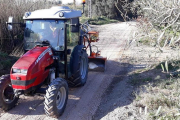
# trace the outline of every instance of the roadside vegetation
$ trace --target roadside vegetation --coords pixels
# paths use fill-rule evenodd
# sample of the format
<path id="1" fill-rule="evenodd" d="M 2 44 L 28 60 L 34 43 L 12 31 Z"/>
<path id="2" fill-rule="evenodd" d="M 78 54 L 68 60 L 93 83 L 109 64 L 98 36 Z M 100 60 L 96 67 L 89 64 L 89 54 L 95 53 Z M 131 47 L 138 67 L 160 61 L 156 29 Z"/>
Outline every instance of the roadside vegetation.
<path id="1" fill-rule="evenodd" d="M 174 60 L 173 62 L 168 64 L 172 67 L 168 67 L 168 71 L 167 73 L 167 69 L 162 69 L 162 64 L 167 64 L 165 63 L 161 63 L 152 67 L 148 69 L 144 69 L 138 70 L 134 72 L 130 75 L 130 79 L 129 83 L 135 87 L 136 89 L 134 92 L 136 107 L 142 110 L 144 115 L 145 112 L 148 120 L 149 119 L 155 120 L 157 119 L 164 120 L 168 119 L 169 120 L 175 120 L 180 118 L 179 110 L 180 106 L 179 104 L 180 102 L 179 96 L 180 94 L 180 77 L 179 79 L 180 73 L 175 72 L 176 70 L 174 69 L 179 69 L 179 65 L 172 66 L 174 65 Z"/>
<path id="2" fill-rule="evenodd" d="M 115 19 L 111 19 L 104 16 L 100 16 L 102 17 L 92 17 L 94 18 L 82 17 L 81 19 L 81 23 L 83 23 L 87 21 L 88 21 L 89 24 L 94 25 L 101 25 L 113 23 L 117 23 L 121 21 Z"/>
<path id="3" fill-rule="evenodd" d="M 136 106 L 140 109 L 139 110 L 146 114 L 147 119 L 157 120 L 176 120 L 180 119 L 180 98 L 179 100 L 180 94 L 180 62 L 179 51 L 180 35 L 179 26 L 180 17 L 179 10 L 180 12 L 179 0 L 172 1 L 166 0 L 150 0 L 152 1 L 146 0 L 135 0 L 133 5 L 135 7 L 139 6 L 141 9 L 138 10 L 139 16 L 136 18 L 138 31 L 135 31 L 129 41 L 129 43 L 135 42 L 138 48 L 143 48 L 142 52 L 149 48 L 149 50 L 144 56 L 148 55 L 147 64 L 155 64 L 150 67 L 145 69 L 137 70 L 130 75 L 130 84 L 136 87 L 136 89 L 133 94 L 134 94 L 136 102 Z M 150 60 L 155 59 L 156 62 L 154 63 Z M 153 49 L 156 50 L 156 53 L 152 52 Z M 171 55 L 176 53 L 176 56 Z M 158 58 L 161 56 L 164 58 Z M 139 63 L 142 61 L 138 61 Z"/>
<path id="4" fill-rule="evenodd" d="M 139 17 L 137 18 L 138 24 L 137 28 L 138 27 L 140 31 L 135 32 L 133 37 L 139 42 L 151 45 L 152 46 L 158 47 L 159 49 L 163 51 L 164 48 L 167 47 L 174 47 L 179 46 L 180 37 L 179 39 L 180 32 L 179 27 L 180 14 L 179 16 L 180 7 L 177 0 L 173 1 L 165 0 L 158 0 L 160 1 L 154 0 L 149 1 L 147 0 L 137 0 L 134 2 L 134 6 L 140 6 L 141 8 L 138 13 L 139 13 Z"/>
<path id="5" fill-rule="evenodd" d="M 27 0 L 14 0 L 16 1 L 8 0 L 0 0 L 0 36 L 0 51 L 6 52 L 7 53 L 11 53 L 11 52 L 14 48 L 19 42 L 22 42 L 23 37 L 23 30 L 18 26 L 20 25 L 14 25 L 13 31 L 11 32 L 8 31 L 7 28 L 6 22 L 8 21 L 8 17 L 11 16 L 13 16 L 14 20 L 14 22 L 23 22 L 23 20 L 22 18 L 25 12 L 33 11 L 39 9 L 50 8 L 50 7 L 55 5 L 59 5 L 59 2 L 55 1 L 57 0 L 52 1 L 48 1 L 44 2 L 44 0 L 33 1 Z"/>
<path id="6" fill-rule="evenodd" d="M 0 76 L 4 75 L 5 74 L 10 74 L 10 70 L 12 66 L 17 60 L 19 58 L 11 56 L 10 56 L 6 53 L 0 52 Z"/>

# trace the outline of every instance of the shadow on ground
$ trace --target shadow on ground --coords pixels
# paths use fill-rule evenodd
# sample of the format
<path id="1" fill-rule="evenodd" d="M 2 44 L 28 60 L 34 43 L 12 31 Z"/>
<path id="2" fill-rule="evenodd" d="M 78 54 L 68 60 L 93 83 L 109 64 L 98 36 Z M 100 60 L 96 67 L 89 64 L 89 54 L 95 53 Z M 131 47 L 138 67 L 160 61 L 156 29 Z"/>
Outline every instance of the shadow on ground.
<path id="1" fill-rule="evenodd" d="M 156 67 L 147 70 L 146 65 L 134 65 L 126 63 L 121 63 L 121 69 L 114 77 L 111 84 L 109 86 L 104 93 L 101 100 L 101 103 L 96 111 L 94 116 L 92 116 L 92 120 L 98 120 L 103 118 L 108 119 L 132 119 L 131 116 L 134 119 L 138 119 L 139 109 L 136 105 L 132 108 L 133 107 L 129 105 L 132 104 L 135 99 L 133 92 L 138 90 L 142 85 L 146 85 L 150 84 L 154 85 L 154 86 L 163 82 L 169 77 L 166 73 L 162 73 L 162 69 L 159 69 Z M 135 111 L 131 110 L 135 108 L 136 109 Z M 134 72 L 134 71 L 138 71 L 139 72 Z M 120 64 L 120 63 L 116 63 L 116 64 Z"/>

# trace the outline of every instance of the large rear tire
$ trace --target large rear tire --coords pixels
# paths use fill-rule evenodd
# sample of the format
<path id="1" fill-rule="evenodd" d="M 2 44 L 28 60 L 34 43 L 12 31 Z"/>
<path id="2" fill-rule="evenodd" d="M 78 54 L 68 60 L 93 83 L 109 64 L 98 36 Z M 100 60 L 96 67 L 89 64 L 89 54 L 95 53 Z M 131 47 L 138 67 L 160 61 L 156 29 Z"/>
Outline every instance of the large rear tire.
<path id="1" fill-rule="evenodd" d="M 45 113 L 49 116 L 59 118 L 57 117 L 61 116 L 65 109 L 67 103 L 68 95 L 68 86 L 66 80 L 65 80 L 61 78 L 57 78 L 52 81 L 52 82 L 49 86 L 49 87 L 46 91 L 44 106 Z"/>
<path id="2" fill-rule="evenodd" d="M 88 56 L 85 49 L 83 48 L 84 46 L 79 45 L 75 47 L 73 51 L 71 56 L 70 65 L 72 76 L 69 80 L 70 82 L 69 81 L 70 86 L 82 86 L 86 83 L 88 74 Z"/>
<path id="3" fill-rule="evenodd" d="M 0 79 L 0 107 L 5 111 L 7 111 L 13 108 L 16 104 L 19 98 L 19 96 L 15 96 L 14 91 L 12 87 L 11 81 L 10 79 L 10 75 L 3 75 Z"/>

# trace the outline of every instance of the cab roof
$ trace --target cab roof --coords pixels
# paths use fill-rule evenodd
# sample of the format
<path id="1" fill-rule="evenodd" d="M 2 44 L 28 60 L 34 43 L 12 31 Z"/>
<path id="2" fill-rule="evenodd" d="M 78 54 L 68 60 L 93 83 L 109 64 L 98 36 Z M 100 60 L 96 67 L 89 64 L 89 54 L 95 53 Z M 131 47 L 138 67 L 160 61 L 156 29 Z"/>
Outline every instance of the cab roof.
<path id="1" fill-rule="evenodd" d="M 75 10 L 68 8 L 70 7 L 64 6 L 55 6 L 53 7 L 49 8 L 51 9 L 44 9 L 38 10 L 31 12 L 26 12 L 24 16 L 23 15 L 23 19 L 26 19 L 24 20 L 29 19 L 68 19 L 80 17 L 82 16 L 82 12 L 79 10 Z M 62 15 L 63 13 L 63 17 Z"/>

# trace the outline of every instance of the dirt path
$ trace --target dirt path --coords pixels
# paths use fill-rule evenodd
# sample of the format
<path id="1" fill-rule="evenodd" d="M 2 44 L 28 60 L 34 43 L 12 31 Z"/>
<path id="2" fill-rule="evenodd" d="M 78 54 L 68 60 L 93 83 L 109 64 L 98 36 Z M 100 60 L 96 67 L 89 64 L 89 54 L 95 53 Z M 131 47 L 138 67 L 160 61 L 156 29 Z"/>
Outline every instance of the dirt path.
<path id="1" fill-rule="evenodd" d="M 107 105 L 110 106 L 106 108 L 107 111 L 103 114 L 97 113 L 98 107 L 101 103 L 103 94 L 111 83 L 113 79 L 117 79 L 117 81 L 122 81 L 124 77 L 129 70 L 131 65 L 120 62 L 120 58 L 122 57 L 124 48 L 126 44 L 127 38 L 131 35 L 133 30 L 135 30 L 134 23 L 129 24 L 125 23 L 119 23 L 117 24 L 111 24 L 99 26 L 92 26 L 100 32 L 100 42 L 96 44 L 98 45 L 101 52 L 102 56 L 106 56 L 108 58 L 107 65 L 107 69 L 104 73 L 94 72 L 89 72 L 87 83 L 83 87 L 75 88 L 70 88 L 69 93 L 69 97 L 67 105 L 63 115 L 58 119 L 67 120 L 82 120 L 99 119 L 108 114 L 110 107 L 111 109 L 111 104 Z M 43 106 L 44 108 L 43 102 L 44 100 L 43 95 L 37 95 L 33 97 L 27 96 L 21 96 L 19 101 L 19 105 L 14 108 L 8 112 L 5 113 L 1 111 L 0 115 L 0 119 L 5 120 L 13 119 L 14 120 L 26 120 L 33 119 L 44 120 L 53 119 L 46 116 L 44 113 Z M 125 83 L 119 86 L 122 87 L 126 87 Z M 128 94 L 131 92 L 122 91 Z M 127 102 L 123 104 L 128 104 Z"/>

